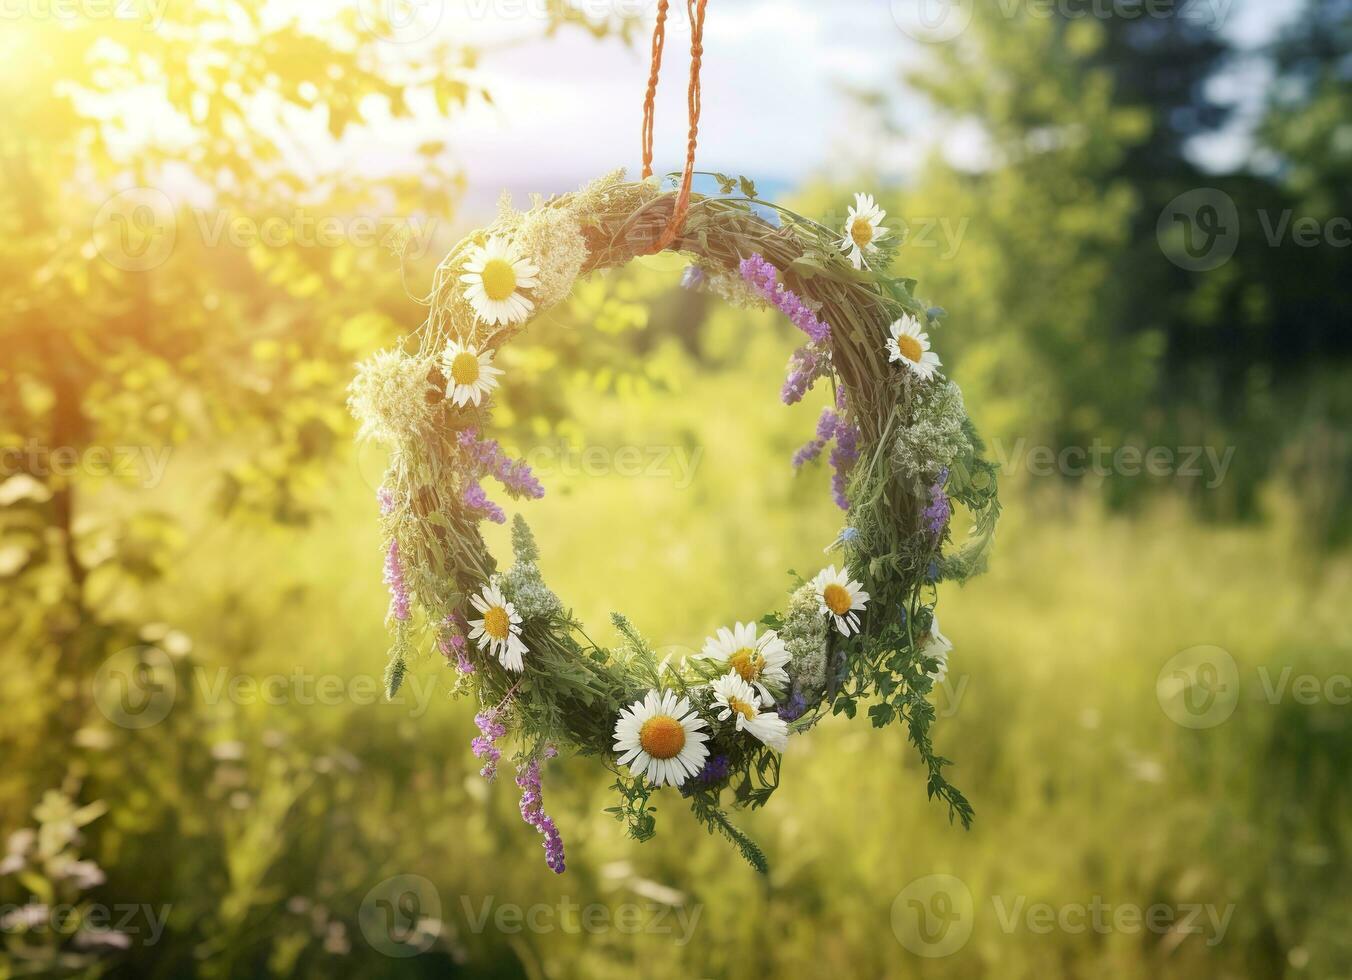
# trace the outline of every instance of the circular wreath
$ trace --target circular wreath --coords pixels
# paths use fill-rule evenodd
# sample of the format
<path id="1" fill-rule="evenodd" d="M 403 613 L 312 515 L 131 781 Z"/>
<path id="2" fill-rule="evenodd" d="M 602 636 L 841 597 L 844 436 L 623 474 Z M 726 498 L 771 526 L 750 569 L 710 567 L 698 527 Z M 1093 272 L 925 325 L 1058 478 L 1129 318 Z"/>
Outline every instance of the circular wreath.
<path id="1" fill-rule="evenodd" d="M 758 199 L 750 181 L 716 176 L 722 193 L 680 200 L 653 179 L 633 183 L 618 173 L 519 213 L 505 207 L 492 226 L 469 235 L 439 264 L 417 339 L 360 364 L 349 401 L 362 432 L 389 445 L 391 463 L 379 493 L 393 644 L 385 679 L 392 697 L 418 651 L 435 646 L 460 673 L 455 690 L 478 699 L 476 752 L 491 780 L 506 744 L 514 744 L 522 815 L 543 834 L 549 867 L 563 871 L 563 842 L 540 797 L 540 764 L 560 750 L 595 756 L 615 774 L 616 815 L 640 841 L 654 833 L 652 795 L 664 785 L 678 788 L 703 824 L 731 839 L 755 868 L 766 870 L 762 851 L 729 822 L 723 803 L 760 807 L 779 784 L 781 751 L 828 713 L 853 716 L 862 700 L 875 727 L 901 722 L 928 769 L 927 789 L 967 826 L 973 810 L 945 775 L 928 733 L 935 714 L 927 696 L 946 671 L 950 648 L 934 615 L 937 582 L 964 579 L 983 567 L 999 513 L 995 471 L 927 336 L 943 314 L 913 297 L 914 282 L 886 274 L 899 240 L 870 196 L 859 194 L 842 228 L 833 229 Z M 545 491 L 524 463 L 508 456 L 490 434 L 497 352 L 538 313 L 564 299 L 577 279 L 665 247 L 691 257 L 682 283 L 744 305 L 777 307 L 807 336 L 792 358 L 780 398 L 793 404 L 818 382 L 831 384 L 835 397 L 793 462 L 797 467 L 829 450 L 835 498 L 849 516 L 832 546 L 837 561 L 794 589 L 782 610 L 718 630 L 698 656 L 660 662 L 648 642 L 624 617 L 612 616 L 621 640 L 613 649 L 596 644 L 542 579 L 535 540 L 519 514 L 513 523 L 514 562 L 503 571 L 484 545 L 480 523 L 507 519 L 483 486 L 490 476 L 513 499 L 540 497 Z M 962 547 L 949 543 L 952 504 L 972 511 L 971 533 Z M 689 203 L 675 233 L 673 211 Z"/>

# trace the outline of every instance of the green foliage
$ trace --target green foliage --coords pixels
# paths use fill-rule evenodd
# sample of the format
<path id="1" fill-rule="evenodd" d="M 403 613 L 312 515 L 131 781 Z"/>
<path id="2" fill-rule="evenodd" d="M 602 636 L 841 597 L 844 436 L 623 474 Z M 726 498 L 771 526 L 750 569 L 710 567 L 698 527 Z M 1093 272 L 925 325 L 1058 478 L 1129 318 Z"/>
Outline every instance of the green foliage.
<path id="1" fill-rule="evenodd" d="M 651 839 L 656 831 L 656 806 L 649 805 L 649 799 L 656 790 L 643 778 L 617 773 L 616 782 L 609 787 L 621 800 L 620 805 L 605 808 L 605 812 L 612 814 L 616 820 L 625 824 L 627 834 L 636 841 L 641 842 Z"/>
<path id="2" fill-rule="evenodd" d="M 769 875 L 769 867 L 764 854 L 757 844 L 731 823 L 725 812 L 716 807 L 697 801 L 692 808 L 696 817 L 707 829 L 710 834 L 720 834 L 733 844 L 750 866 L 763 875 Z"/>

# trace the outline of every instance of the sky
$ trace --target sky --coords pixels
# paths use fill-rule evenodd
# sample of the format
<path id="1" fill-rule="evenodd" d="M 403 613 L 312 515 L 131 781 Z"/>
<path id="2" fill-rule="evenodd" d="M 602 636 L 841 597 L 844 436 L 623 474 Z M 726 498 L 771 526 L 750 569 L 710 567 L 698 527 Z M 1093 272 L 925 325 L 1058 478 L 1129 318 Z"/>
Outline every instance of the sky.
<path id="1" fill-rule="evenodd" d="M 854 172 L 872 168 L 882 179 L 903 180 L 936 138 L 956 157 L 980 157 L 979 144 L 957 131 L 939 134 L 920 99 L 895 92 L 908 132 L 918 133 L 914 145 L 876 141 L 846 94 L 849 87 L 896 86 L 898 68 L 923 62 L 928 44 L 945 43 L 945 31 L 961 25 L 964 0 L 710 0 L 706 19 L 699 167 L 749 175 L 766 184 L 790 186 L 834 167 Z M 559 192 L 623 165 L 636 172 L 640 161 L 641 102 L 648 71 L 647 39 L 657 0 L 573 0 L 591 11 L 640 12 L 645 18 L 644 36 L 631 48 L 614 39 L 598 41 L 575 29 L 541 40 L 541 0 L 355 0 L 360 4 L 387 3 L 406 16 L 407 27 L 387 42 L 393 49 L 450 38 L 487 46 L 480 75 L 494 96 L 494 106 L 476 106 L 436 133 L 414 129 L 403 142 L 384 132 L 378 145 L 358 143 L 344 148 L 354 166 L 380 167 L 429 137 L 447 138 L 469 181 L 469 206 L 488 207 L 501 190 Z M 689 28 L 681 2 L 672 4 L 656 124 L 656 166 L 659 171 L 680 169 L 685 142 Z M 1249 50 L 1262 44 L 1299 10 L 1301 0 L 1178 0 L 1182 16 L 1195 17 Z M 1247 154 L 1246 125 L 1267 84 L 1260 62 L 1243 59 L 1215 83 L 1216 92 L 1241 104 L 1234 126 L 1195 145 L 1197 161 L 1220 170 L 1235 165 Z M 1096 0 L 1108 10 L 1142 0 Z M 1011 5 L 1049 0 L 999 0 Z"/>

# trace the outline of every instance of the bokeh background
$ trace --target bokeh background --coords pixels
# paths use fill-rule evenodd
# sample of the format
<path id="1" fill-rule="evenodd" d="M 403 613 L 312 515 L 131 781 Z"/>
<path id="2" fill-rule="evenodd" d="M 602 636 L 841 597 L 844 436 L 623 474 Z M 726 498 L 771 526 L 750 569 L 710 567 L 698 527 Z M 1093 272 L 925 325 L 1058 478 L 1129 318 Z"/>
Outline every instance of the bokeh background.
<path id="1" fill-rule="evenodd" d="M 0 635 L 0 976 L 933 977 L 1352 977 L 1352 642 L 1349 489 L 1352 406 L 1352 3 L 1341 1 L 711 0 L 707 22 L 700 166 L 755 178 L 763 195 L 835 222 L 859 190 L 875 194 L 907 238 L 896 263 L 948 317 L 934 340 L 1001 466 L 1007 513 L 989 575 L 942 595 L 944 629 L 957 644 L 935 737 L 978 814 L 970 833 L 949 825 L 900 734 L 837 717 L 792 746 L 772 805 L 740 818 L 773 865 L 762 878 L 696 825 L 675 795 L 659 799 L 657 839 L 635 845 L 609 816 L 604 772 L 584 759 L 550 764 L 544 794 L 567 842 L 568 873 L 550 875 L 509 780 L 485 785 L 469 750 L 474 706 L 448 697 L 454 671 L 430 651 L 392 704 L 378 694 L 386 644 L 376 503 L 381 451 L 354 445 L 343 393 L 356 361 L 415 327 L 436 260 L 509 189 L 520 206 L 636 161 L 654 0 L 304 3 L 255 0 L 13 0 L 0 11 Z M 793 476 L 788 457 L 810 436 L 817 405 L 781 406 L 776 396 L 793 328 L 679 287 L 681 261 L 667 255 L 587 283 L 508 351 L 498 436 L 533 462 L 549 493 L 527 507 L 551 582 L 603 639 L 616 609 L 674 653 L 698 647 L 711 628 L 779 605 L 793 569 L 814 570 L 841 523 L 820 469 Z M 684 144 L 685 16 L 675 9 L 658 112 L 658 166 L 678 167 Z"/>

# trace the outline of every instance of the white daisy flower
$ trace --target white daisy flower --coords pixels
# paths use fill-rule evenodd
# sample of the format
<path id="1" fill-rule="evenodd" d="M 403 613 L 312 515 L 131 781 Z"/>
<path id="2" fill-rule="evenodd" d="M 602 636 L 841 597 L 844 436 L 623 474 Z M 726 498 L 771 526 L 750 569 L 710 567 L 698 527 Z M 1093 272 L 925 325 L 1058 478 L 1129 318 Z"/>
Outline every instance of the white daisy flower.
<path id="1" fill-rule="evenodd" d="M 848 209 L 842 242 L 842 248 L 856 270 L 863 267 L 865 257 L 878 251 L 877 242 L 887 236 L 889 230 L 880 225 L 887 213 L 879 208 L 871 195 L 859 193 L 855 195 L 855 206 Z"/>
<path id="2" fill-rule="evenodd" d="M 659 787 L 665 784 L 679 786 L 689 777 L 699 773 L 708 756 L 706 721 L 691 709 L 688 699 L 669 691 L 650 690 L 644 698 L 621 711 L 614 729 L 614 749 L 619 755 L 619 762 L 629 767 L 631 774 L 637 777 L 645 776 L 652 785 Z"/>
<path id="3" fill-rule="evenodd" d="M 812 583 L 823 612 L 834 619 L 836 627 L 843 635 L 848 636 L 859 629 L 858 612 L 865 608 L 870 597 L 868 593 L 862 590 L 861 583 L 849 580 L 847 569 L 838 571 L 832 564 L 819 573 Z"/>
<path id="4" fill-rule="evenodd" d="M 515 672 L 523 671 L 523 654 L 529 652 L 521 638 L 521 617 L 510 602 L 506 601 L 496 583 L 488 583 L 483 589 L 481 594 L 470 596 L 471 605 L 482 614 L 482 619 L 470 621 L 470 639 L 475 640 L 481 650 L 487 650 L 496 656 L 505 669 Z"/>
<path id="5" fill-rule="evenodd" d="M 450 340 L 442 356 L 447 383 L 446 394 L 458 407 L 470 402 L 476 406 L 480 405 L 482 398 L 498 386 L 498 376 L 505 372 L 493 366 L 494 352 L 487 349 L 481 351 L 473 345 Z"/>
<path id="6" fill-rule="evenodd" d="M 936 669 L 928 674 L 936 686 L 946 679 L 948 669 L 948 659 L 953 647 L 952 642 L 941 633 L 936 614 L 932 619 L 930 628 L 923 640 L 921 651 L 923 656 L 932 658 L 938 661 Z"/>
<path id="7" fill-rule="evenodd" d="M 725 664 L 742 679 L 755 687 L 761 694 L 767 705 L 775 699 L 766 684 L 785 690 L 789 684 L 789 678 L 785 668 L 791 657 L 784 643 L 773 630 L 768 630 L 758 637 L 756 624 L 737 623 L 732 630 L 720 627 L 716 636 L 707 638 L 701 657 Z"/>
<path id="8" fill-rule="evenodd" d="M 533 302 L 519 291 L 538 286 L 538 267 L 527 260 L 511 242 L 493 235 L 485 245 L 472 248 L 460 279 L 467 287 L 464 294 L 479 319 L 490 325 L 522 323 L 533 310 Z"/>
<path id="9" fill-rule="evenodd" d="M 784 751 L 788 737 L 788 724 L 774 712 L 761 712 L 761 695 L 734 670 L 714 681 L 711 686 L 716 704 L 724 709 L 716 716 L 722 721 L 734 718 L 737 732 L 746 731 L 766 745 L 778 751 Z"/>
<path id="10" fill-rule="evenodd" d="M 886 348 L 889 353 L 889 361 L 899 361 L 921 380 L 928 380 L 934 376 L 941 365 L 940 357 L 931 350 L 928 336 L 914 316 L 907 314 L 890 325 L 891 338 L 886 342 Z"/>

